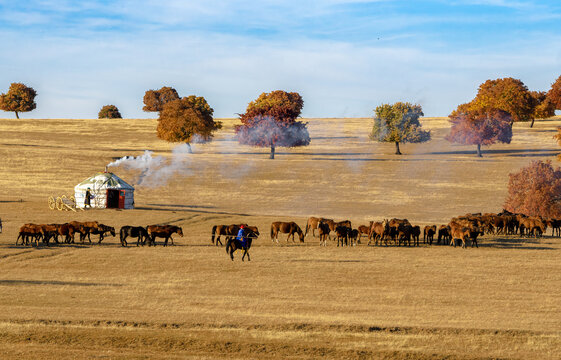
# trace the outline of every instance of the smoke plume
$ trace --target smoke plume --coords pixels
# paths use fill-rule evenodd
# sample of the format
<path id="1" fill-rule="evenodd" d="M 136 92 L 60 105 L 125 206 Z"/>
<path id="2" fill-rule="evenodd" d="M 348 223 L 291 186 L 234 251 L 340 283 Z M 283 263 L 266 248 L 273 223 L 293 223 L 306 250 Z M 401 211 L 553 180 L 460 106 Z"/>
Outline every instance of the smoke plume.
<path id="1" fill-rule="evenodd" d="M 136 156 L 126 156 L 112 162 L 107 165 L 109 167 L 122 167 L 127 170 L 136 170 L 141 171 L 135 184 L 150 187 L 156 187 L 165 185 L 172 177 L 177 175 L 188 176 L 192 174 L 192 170 L 188 166 L 191 160 L 189 152 L 189 148 L 187 144 L 182 144 L 173 148 L 171 158 L 167 160 L 161 156 L 154 156 L 152 151 L 146 150 L 142 155 Z"/>

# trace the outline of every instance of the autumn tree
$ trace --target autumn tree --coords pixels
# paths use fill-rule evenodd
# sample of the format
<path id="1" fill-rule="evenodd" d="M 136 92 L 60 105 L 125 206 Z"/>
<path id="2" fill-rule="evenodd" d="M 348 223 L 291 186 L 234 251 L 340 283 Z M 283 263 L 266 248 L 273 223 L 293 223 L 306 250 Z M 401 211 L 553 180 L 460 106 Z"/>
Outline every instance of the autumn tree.
<path id="1" fill-rule="evenodd" d="M 510 114 L 513 122 L 525 121 L 529 121 L 533 119 L 534 103 L 533 99 L 528 89 L 521 80 L 510 78 L 503 78 L 494 80 L 488 80 L 479 86 L 478 92 L 475 98 L 472 102 L 472 108 L 483 109 L 487 111 L 491 109 L 497 109 L 502 110 Z"/>
<path id="2" fill-rule="evenodd" d="M 509 174 L 508 195 L 505 201 L 504 208 L 509 211 L 515 213 L 521 213 L 530 216 L 537 216 L 559 218 L 561 215 L 561 168 L 554 169 L 550 161 L 532 161 L 529 166 L 523 168 L 518 172 Z"/>
<path id="3" fill-rule="evenodd" d="M 510 143 L 512 136 L 512 118 L 510 114 L 502 110 L 496 109 L 473 108 L 470 104 L 462 104 L 448 117 L 451 124 L 451 128 L 450 132 L 446 137 L 447 141 L 468 145 L 477 145 L 477 156 L 482 157 L 481 152 L 481 145 L 489 146 L 497 142 Z"/>
<path id="4" fill-rule="evenodd" d="M 375 112 L 373 129 L 369 136 L 371 140 L 381 142 L 391 142 L 395 143 L 396 149 L 396 155 L 401 155 L 399 143 L 420 143 L 428 141 L 431 139 L 430 131 L 422 130 L 419 118 L 424 115 L 420 105 L 400 102 L 393 104 L 384 104 L 379 106 L 373 111 Z"/>
<path id="5" fill-rule="evenodd" d="M 11 111 L 15 112 L 16 118 L 20 119 L 19 118 L 19 112 L 28 112 L 33 110 L 36 108 L 35 97 L 37 95 L 36 91 L 32 88 L 25 85 L 21 83 L 12 83 L 9 88 L 8 93 L 0 95 L 0 109 L 6 111 Z"/>
<path id="6" fill-rule="evenodd" d="M 533 106 L 532 122 L 530 127 L 534 127 L 533 126 L 535 119 L 545 119 L 551 117 L 555 115 L 555 106 L 551 100 L 545 92 L 539 91 L 529 91 L 532 98 Z"/>
<path id="7" fill-rule="evenodd" d="M 98 118 L 101 119 L 111 119 L 122 118 L 122 117 L 118 109 L 115 105 L 106 105 L 101 108 L 101 109 L 98 114 Z"/>
<path id="8" fill-rule="evenodd" d="M 307 124 L 296 120 L 300 115 L 303 105 L 303 100 L 299 93 L 293 92 L 286 92 L 281 90 L 277 90 L 270 93 L 263 93 L 255 100 L 249 103 L 247 107 L 246 112 L 240 115 L 241 125 L 236 126 L 235 130 L 238 141 L 241 144 L 263 147 L 271 147 L 270 159 L 274 159 L 275 151 L 276 147 L 290 147 L 305 146 L 309 144 L 311 140 L 307 128 Z"/>
<path id="9" fill-rule="evenodd" d="M 164 104 L 158 118 L 157 135 L 160 139 L 170 142 L 185 142 L 188 146 L 190 152 L 192 152 L 190 142 L 206 142 L 211 140 L 214 131 L 221 128 L 221 123 L 213 120 L 213 110 L 203 97 L 192 96 L 186 97 L 170 101 Z"/>
<path id="10" fill-rule="evenodd" d="M 175 89 L 171 87 L 163 87 L 158 90 L 150 90 L 146 91 L 143 100 L 144 104 L 143 111 L 150 112 L 159 112 L 163 110 L 163 106 L 167 103 L 176 100 L 180 99 L 179 95 Z"/>
<path id="11" fill-rule="evenodd" d="M 550 90 L 548 91 L 547 96 L 552 103 L 554 104 L 556 110 L 561 110 L 561 75 L 552 85 Z"/>

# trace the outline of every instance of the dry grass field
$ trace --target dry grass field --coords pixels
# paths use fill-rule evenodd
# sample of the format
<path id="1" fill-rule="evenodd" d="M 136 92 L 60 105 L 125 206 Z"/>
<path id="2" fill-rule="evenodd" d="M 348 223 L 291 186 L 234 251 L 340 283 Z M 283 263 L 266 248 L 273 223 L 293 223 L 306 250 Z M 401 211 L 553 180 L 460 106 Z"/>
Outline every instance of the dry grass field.
<path id="1" fill-rule="evenodd" d="M 433 133 L 433 141 L 422 145 L 402 144 L 403 157 L 394 155 L 394 144 L 374 144 L 367 139 L 372 119 L 307 119 L 313 143 L 305 148 L 278 149 L 276 160 L 268 160 L 268 150 L 237 145 L 233 138 L 233 120 L 227 118 L 212 144 L 194 145 L 194 154 L 174 157 L 173 146 L 155 138 L 155 120 L 0 119 L 0 215 L 5 229 L 0 236 L 0 358 L 246 358 L 505 359 L 561 359 L 561 239 L 548 236 L 538 239 L 484 236 L 478 249 L 423 245 L 418 248 L 365 246 L 338 249 L 332 242 L 324 249 L 309 235 L 304 243 L 271 245 L 268 232 L 272 220 L 294 220 L 304 227 L 307 216 L 325 216 L 360 224 L 392 217 L 407 217 L 413 224 L 447 223 L 450 217 L 470 212 L 500 212 L 510 173 L 536 159 L 552 159 L 561 151 L 552 137 L 561 122 L 559 118 L 537 122 L 532 130 L 525 124 L 515 124 L 513 143 L 484 148 L 484 158 L 475 158 L 474 147 L 451 145 L 443 139 L 448 130 L 446 118 L 426 118 L 421 121 Z M 175 247 L 121 247 L 117 238 L 108 237 L 101 245 L 65 245 L 34 248 L 14 245 L 19 226 L 26 222 L 45 223 L 64 222 L 72 220 L 96 220 L 114 226 L 168 223 L 183 226 L 185 237 L 175 237 Z M 91 210 L 75 213 L 48 210 L 47 196 L 71 194 L 75 185 L 124 155 L 140 155 L 146 150 L 177 166 L 178 172 L 154 174 L 138 184 L 141 172 L 120 167 L 109 169 L 135 186 L 135 210 Z M 262 234 L 251 249 L 251 262 L 230 261 L 223 249 L 210 245 L 211 225 L 237 222 L 259 225 Z"/>

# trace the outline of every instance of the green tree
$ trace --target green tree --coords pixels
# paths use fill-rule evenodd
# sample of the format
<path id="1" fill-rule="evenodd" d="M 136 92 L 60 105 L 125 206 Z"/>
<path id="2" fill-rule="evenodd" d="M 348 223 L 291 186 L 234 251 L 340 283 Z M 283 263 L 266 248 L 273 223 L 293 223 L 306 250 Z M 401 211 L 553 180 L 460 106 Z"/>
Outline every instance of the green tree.
<path id="1" fill-rule="evenodd" d="M 170 142 L 185 142 L 188 146 L 190 152 L 192 152 L 190 142 L 206 142 L 211 140 L 214 131 L 221 128 L 221 123 L 213 120 L 213 110 L 203 97 L 197 97 L 193 95 L 185 98 L 173 100 L 164 104 L 158 118 L 157 135 L 160 139 Z"/>
<path id="2" fill-rule="evenodd" d="M 158 90 L 150 90 L 146 91 L 143 100 L 144 106 L 142 111 L 151 112 L 158 112 L 162 111 L 164 105 L 169 102 L 180 99 L 179 95 L 175 89 L 171 87 L 165 87 L 165 86 Z"/>
<path id="3" fill-rule="evenodd" d="M 109 119 L 122 118 L 122 117 L 118 109 L 115 105 L 106 105 L 101 108 L 101 109 L 98 114 L 98 118 L 101 119 Z"/>
<path id="4" fill-rule="evenodd" d="M 7 93 L 0 95 L 0 109 L 6 111 L 11 111 L 15 112 L 16 118 L 20 119 L 19 118 L 19 112 L 28 112 L 33 110 L 36 108 L 35 97 L 37 95 L 36 91 L 32 88 L 25 85 L 21 83 L 12 83 Z"/>
<path id="5" fill-rule="evenodd" d="M 300 115 L 303 105 L 303 98 L 296 92 L 289 92 L 277 90 L 270 93 L 263 93 L 255 100 L 249 103 L 245 113 L 240 115 L 242 125 L 238 125 L 235 129 L 239 143 L 249 145 L 261 147 L 271 147 L 270 159 L 274 159 L 276 146 L 287 147 L 305 146 L 309 144 L 311 140 L 308 132 L 306 128 L 307 124 L 296 120 Z"/>
<path id="6" fill-rule="evenodd" d="M 374 111 L 375 112 L 373 129 L 370 135 L 370 140 L 381 142 L 391 142 L 395 143 L 396 149 L 396 155 L 401 155 L 399 143 L 420 143 L 428 141 L 431 139 L 430 131 L 422 130 L 419 118 L 424 115 L 420 105 L 400 102 L 398 102 L 392 105 L 388 104 L 379 105 Z"/>

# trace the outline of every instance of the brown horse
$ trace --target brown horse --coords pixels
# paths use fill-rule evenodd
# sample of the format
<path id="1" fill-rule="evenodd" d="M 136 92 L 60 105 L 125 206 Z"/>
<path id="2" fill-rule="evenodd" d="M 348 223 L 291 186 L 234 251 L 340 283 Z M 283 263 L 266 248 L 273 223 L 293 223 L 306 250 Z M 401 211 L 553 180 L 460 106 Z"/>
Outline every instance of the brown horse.
<path id="1" fill-rule="evenodd" d="M 427 243 L 428 242 L 431 246 L 435 235 L 437 231 L 436 225 L 432 225 L 430 226 L 425 226 L 424 229 L 423 233 L 424 233 L 423 239 L 423 243 Z"/>
<path id="2" fill-rule="evenodd" d="M 369 241 L 367 245 L 371 245 L 370 244 L 372 240 L 372 236 L 374 236 L 374 241 L 377 246 L 378 244 L 378 240 L 380 240 L 380 246 L 382 242 L 382 240 L 385 240 L 385 244 L 387 247 L 387 240 L 384 239 L 389 236 L 390 236 L 390 230 L 389 221 L 385 218 L 383 222 L 373 222 L 371 226 L 369 237 Z"/>
<path id="3" fill-rule="evenodd" d="M 295 242 L 294 237 L 295 233 L 298 233 L 300 242 L 304 242 L 304 234 L 299 226 L 294 222 L 273 222 L 271 225 L 270 237 L 274 243 L 275 239 L 278 244 L 278 236 L 279 232 L 283 233 L 288 234 L 287 243 L 289 239 L 292 235 L 292 241 Z"/>
<path id="4" fill-rule="evenodd" d="M 230 237 L 237 236 L 241 226 L 244 225 L 246 229 L 251 231 L 257 235 L 255 236 L 259 236 L 259 232 L 257 226 L 250 226 L 247 224 L 234 224 L 230 225 L 213 225 L 211 235 L 211 241 L 214 245 L 216 236 L 216 246 L 223 245 L 220 239 L 221 236 L 224 235 L 227 242 Z"/>
<path id="5" fill-rule="evenodd" d="M 321 222 L 334 221 L 331 219 L 319 218 L 313 217 L 308 218 L 304 236 L 306 237 L 309 230 L 311 229 L 312 231 L 312 237 L 316 237 L 314 229 L 319 229 L 319 225 Z"/>
<path id="6" fill-rule="evenodd" d="M 42 238 L 42 230 L 40 226 L 32 223 L 27 223 L 20 227 L 20 230 L 15 244 L 17 245 L 20 238 L 22 239 L 22 245 L 28 245 L 34 242 L 38 245 L 38 241 Z"/>
<path id="7" fill-rule="evenodd" d="M 58 234 L 61 236 L 64 236 L 65 240 L 65 244 L 66 243 L 74 242 L 74 237 L 76 230 L 73 225 L 72 225 L 68 223 L 64 223 L 66 224 L 61 224 L 57 226 L 58 230 Z"/>
<path id="8" fill-rule="evenodd" d="M 156 246 L 155 241 L 156 237 L 165 238 L 164 247 L 167 246 L 168 240 L 172 239 L 171 240 L 173 245 L 173 240 L 171 236 L 174 233 L 176 233 L 182 237 L 183 237 L 183 233 L 182 228 L 174 225 L 151 225 L 147 227 L 147 231 L 149 236 L 149 240 L 148 245 L 151 246 Z"/>
<path id="9" fill-rule="evenodd" d="M 369 222 L 371 223 L 367 226 L 365 225 L 361 225 L 357 228 L 358 232 L 358 238 L 357 242 L 360 244 L 362 235 L 367 235 L 365 236 L 370 237 L 370 233 L 372 226 L 374 222 L 372 221 Z"/>

